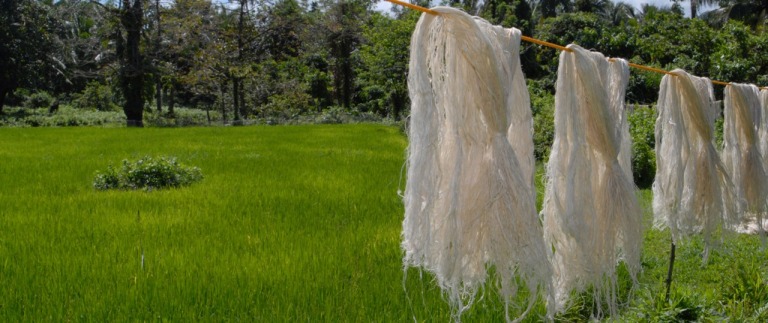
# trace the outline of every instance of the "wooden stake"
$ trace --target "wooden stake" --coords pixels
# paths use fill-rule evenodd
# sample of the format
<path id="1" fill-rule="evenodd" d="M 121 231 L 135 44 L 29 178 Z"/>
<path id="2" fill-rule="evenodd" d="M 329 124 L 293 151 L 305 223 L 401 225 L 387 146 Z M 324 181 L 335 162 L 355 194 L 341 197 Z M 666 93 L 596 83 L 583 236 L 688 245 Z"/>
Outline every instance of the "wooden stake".
<path id="1" fill-rule="evenodd" d="M 668 273 L 666 281 L 666 289 L 665 302 L 669 303 L 670 295 L 670 291 L 672 280 L 673 271 L 675 256 L 675 251 L 676 247 L 674 241 L 671 242 L 670 254 L 670 258 L 669 262 Z"/>

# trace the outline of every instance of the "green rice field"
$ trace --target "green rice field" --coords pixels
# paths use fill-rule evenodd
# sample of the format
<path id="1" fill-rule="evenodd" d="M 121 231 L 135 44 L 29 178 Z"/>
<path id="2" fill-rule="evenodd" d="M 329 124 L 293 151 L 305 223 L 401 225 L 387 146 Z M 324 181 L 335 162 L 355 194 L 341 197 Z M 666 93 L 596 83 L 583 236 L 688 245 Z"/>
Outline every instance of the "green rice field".
<path id="1" fill-rule="evenodd" d="M 429 273 L 402 268 L 400 238 L 403 209 L 398 192 L 404 188 L 404 161 L 407 139 L 398 128 L 379 125 L 315 125 L 311 126 L 164 128 L 0 128 L 0 320 L 8 322 L 69 321 L 101 322 L 126 321 L 365 322 L 450 322 L 453 313 Z M 636 322 L 721 321 L 768 322 L 768 257 L 758 237 L 746 235 L 727 237 L 705 266 L 701 263 L 702 242 L 696 237 L 678 247 L 671 302 L 662 300 L 668 260 L 669 232 L 650 229 L 650 191 L 639 192 L 646 211 L 646 231 L 639 285 L 631 292 L 622 293 L 624 303 L 614 320 Z M 98 191 L 91 186 L 96 172 L 125 160 L 146 156 L 176 156 L 181 163 L 201 168 L 204 180 L 185 188 L 149 191 Z M 474 306 L 460 318 L 466 322 L 503 322 L 505 310 L 494 289 L 488 288 Z M 583 295 L 574 295 L 574 306 L 554 320 L 566 322 L 589 320 L 593 308 Z M 544 321 L 544 304 L 540 301 L 526 321 Z"/>

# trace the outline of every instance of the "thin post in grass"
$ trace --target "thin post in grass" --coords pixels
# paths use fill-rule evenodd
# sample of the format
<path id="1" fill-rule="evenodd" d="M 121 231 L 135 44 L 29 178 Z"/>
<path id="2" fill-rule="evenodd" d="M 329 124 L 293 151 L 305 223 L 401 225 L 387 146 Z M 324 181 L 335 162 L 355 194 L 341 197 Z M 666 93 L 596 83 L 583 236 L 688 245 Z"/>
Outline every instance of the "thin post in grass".
<path id="1" fill-rule="evenodd" d="M 139 245 L 140 257 L 141 261 L 140 263 L 140 267 L 143 272 L 144 268 L 144 253 L 142 241 L 142 235 L 141 224 L 140 219 L 141 221 L 140 212 L 140 211 L 141 210 L 137 211 L 137 224 L 139 232 L 138 241 L 139 239 Z"/>
<path id="2" fill-rule="evenodd" d="M 666 281 L 666 287 L 665 302 L 669 303 L 670 296 L 670 292 L 672 280 L 673 271 L 675 256 L 675 251 L 676 247 L 674 241 L 671 241 L 670 254 L 670 258 L 669 262 L 668 273 Z"/>

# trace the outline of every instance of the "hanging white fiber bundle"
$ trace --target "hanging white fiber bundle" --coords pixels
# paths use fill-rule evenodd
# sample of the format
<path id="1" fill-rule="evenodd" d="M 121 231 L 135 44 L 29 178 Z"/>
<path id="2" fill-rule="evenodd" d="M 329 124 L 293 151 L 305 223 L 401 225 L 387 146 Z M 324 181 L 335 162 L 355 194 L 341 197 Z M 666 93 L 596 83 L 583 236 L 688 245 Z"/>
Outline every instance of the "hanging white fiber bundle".
<path id="1" fill-rule="evenodd" d="M 714 146 L 714 121 L 718 114 L 718 108 L 714 101 L 712 84 L 709 79 L 692 76 L 682 70 L 677 69 L 662 78 L 658 104 L 658 115 L 655 127 L 655 145 L 657 160 L 657 168 L 653 189 L 654 222 L 657 228 L 669 227 L 674 244 L 686 236 L 696 233 L 703 233 L 707 246 L 704 256 L 705 262 L 712 234 L 720 228 L 733 228 L 740 223 L 736 210 L 737 202 L 732 182 Z"/>
<path id="2" fill-rule="evenodd" d="M 760 98 L 760 113 L 761 117 L 759 121 L 758 132 L 758 139 L 760 150 L 761 155 L 764 161 L 764 169 L 768 170 L 768 89 L 762 89 L 759 94 Z"/>
<path id="3" fill-rule="evenodd" d="M 423 268 L 434 274 L 438 283 L 457 310 L 457 317 L 471 305 L 478 291 L 486 283 L 489 268 L 493 265 L 501 295 L 507 304 L 516 294 L 519 282 L 523 282 L 529 296 L 528 307 L 522 315 L 526 314 L 541 292 L 548 293 L 551 270 L 535 207 L 532 123 L 529 99 L 519 60 L 520 31 L 516 29 L 504 29 L 452 8 L 436 7 L 437 15 L 422 15 L 412 36 L 409 72 L 409 91 L 412 103 L 410 116 L 407 180 L 404 196 L 405 212 L 402 247 L 405 251 L 404 264 Z"/>
<path id="4" fill-rule="evenodd" d="M 621 260 L 625 261 L 633 281 L 639 269 L 641 234 L 641 211 L 638 204 L 629 161 L 629 135 L 624 106 L 624 96 L 629 74 L 627 61 L 619 59 L 608 60 L 602 54 L 589 51 L 575 45 L 568 45 L 572 52 L 563 51 L 560 56 L 555 102 L 555 138 L 547 169 L 547 185 L 542 213 L 546 242 L 554 248 L 553 261 L 557 311 L 564 310 L 570 291 L 583 291 L 592 286 L 597 304 L 607 304 L 612 313 L 616 308 L 617 263 Z"/>
<path id="5" fill-rule="evenodd" d="M 726 87 L 724 97 L 724 137 L 723 162 L 733 181 L 737 198 L 745 204 L 736 205 L 742 207 L 738 211 L 756 224 L 762 223 L 763 213 L 768 211 L 768 179 L 764 167 L 764 161 L 760 152 L 758 131 L 760 127 L 761 113 L 760 95 L 757 87 L 753 85 L 731 83 Z M 756 225 L 757 231 L 762 231 L 762 225 Z"/>

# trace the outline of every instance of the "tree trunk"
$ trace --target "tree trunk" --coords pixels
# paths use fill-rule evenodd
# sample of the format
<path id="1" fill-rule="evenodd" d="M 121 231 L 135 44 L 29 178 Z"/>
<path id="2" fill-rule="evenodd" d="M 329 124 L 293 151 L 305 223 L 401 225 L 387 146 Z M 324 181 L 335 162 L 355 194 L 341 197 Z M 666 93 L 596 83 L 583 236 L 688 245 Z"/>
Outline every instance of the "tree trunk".
<path id="1" fill-rule="evenodd" d="M 234 116 L 234 120 L 237 124 L 240 120 L 240 113 L 239 108 L 240 104 L 240 80 L 236 77 L 234 78 L 233 79 L 233 96 Z"/>
<path id="2" fill-rule="evenodd" d="M 226 107 L 225 97 L 225 93 L 226 83 L 224 83 L 223 86 L 219 86 L 220 96 L 220 102 L 222 117 L 222 124 L 225 124 L 227 120 Z"/>
<path id="3" fill-rule="evenodd" d="M 675 257 L 675 249 L 676 247 L 674 242 L 675 241 L 671 242 L 670 252 L 670 256 L 667 279 L 665 280 L 666 286 L 665 302 L 667 303 L 669 302 L 671 285 L 672 281 L 673 272 Z"/>
<path id="4" fill-rule="evenodd" d="M 155 79 L 156 85 L 155 83 L 156 93 L 156 108 L 157 112 L 162 112 L 162 87 L 161 78 L 158 74 Z"/>
<path id="5" fill-rule="evenodd" d="M 391 117 L 396 121 L 400 121 L 400 114 L 404 109 L 406 98 L 403 92 L 398 90 L 393 90 L 390 97 L 391 97 L 392 109 L 392 113 Z"/>
<path id="6" fill-rule="evenodd" d="M 243 97 L 241 90 L 242 86 L 242 80 L 240 76 L 236 74 L 233 78 L 233 89 L 234 111 L 234 118 L 236 126 L 240 124 L 242 103 Z M 244 20 L 247 2 L 246 0 L 240 0 L 240 8 L 238 24 L 238 34 L 237 36 L 238 52 L 237 60 L 238 64 L 243 63 L 243 54 L 244 42 L 243 38 L 244 30 Z"/>
<path id="7" fill-rule="evenodd" d="M 9 91 L 5 86 L 0 86 L 0 114 L 3 114 L 3 110 L 6 97 Z"/>
<path id="8" fill-rule="evenodd" d="M 167 97 L 168 103 L 168 115 L 170 116 L 174 116 L 175 114 L 175 84 L 172 80 L 170 87 L 169 88 L 169 93 Z"/>
<path id="9" fill-rule="evenodd" d="M 211 118 L 210 113 L 211 105 L 212 104 L 208 103 L 206 105 L 206 112 L 207 120 L 209 127 L 211 124 Z"/>
<path id="10" fill-rule="evenodd" d="M 156 99 L 156 109 L 158 113 L 162 111 L 162 78 L 160 74 L 159 60 L 160 54 L 161 32 L 160 3 L 160 0 L 156 0 L 155 3 L 156 28 L 155 49 L 154 58 L 156 63 L 155 70 L 155 77 Z"/>
<path id="11" fill-rule="evenodd" d="M 691 18 L 696 18 L 698 9 L 699 0 L 691 0 L 690 2 Z"/>
<path id="12" fill-rule="evenodd" d="M 343 70 L 344 83 L 343 88 L 344 108 L 348 110 L 351 106 L 351 103 L 354 77 L 352 68 L 351 55 L 347 56 L 344 61 Z M 350 50 L 350 55 L 351 53 L 351 47 Z"/>
<path id="13" fill-rule="evenodd" d="M 246 105 L 246 95 L 244 90 L 246 87 L 246 83 L 245 79 L 241 79 L 239 87 L 240 91 L 239 100 L 239 111 L 241 119 L 244 120 L 247 118 L 247 115 L 245 107 Z"/>
<path id="14" fill-rule="evenodd" d="M 135 0 L 132 6 L 129 0 L 123 0 L 123 10 L 121 18 L 121 22 L 126 31 L 126 45 L 123 51 L 120 73 L 121 83 L 125 100 L 124 111 L 127 118 L 127 127 L 143 127 L 143 110 L 144 106 L 143 93 L 144 72 L 143 69 L 143 59 L 140 50 L 141 32 L 141 28 L 143 24 L 143 13 L 141 0 Z"/>

